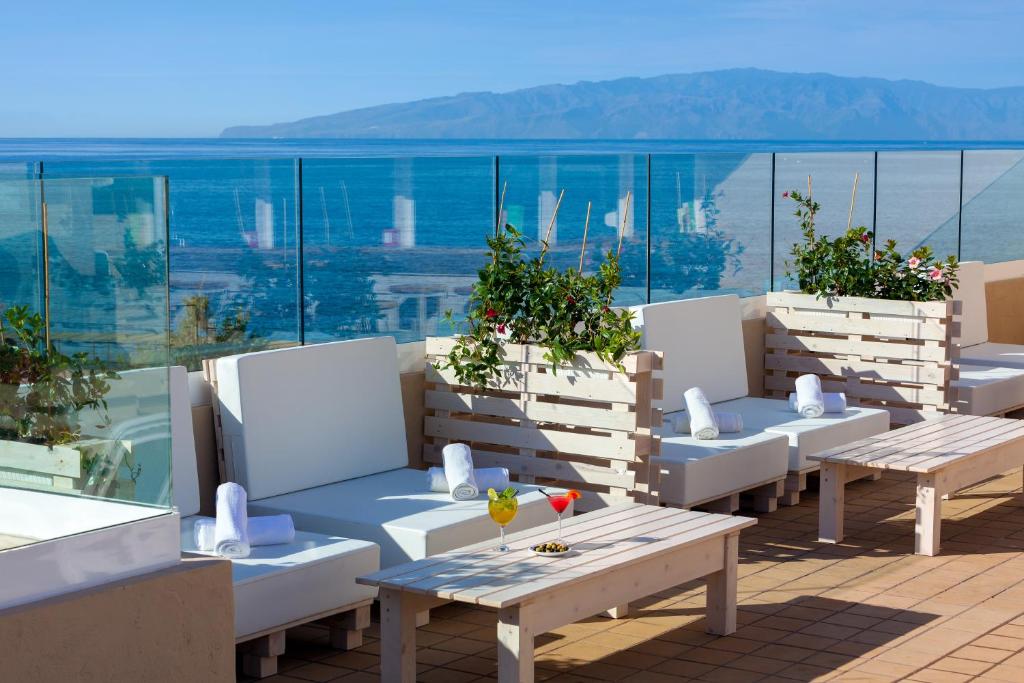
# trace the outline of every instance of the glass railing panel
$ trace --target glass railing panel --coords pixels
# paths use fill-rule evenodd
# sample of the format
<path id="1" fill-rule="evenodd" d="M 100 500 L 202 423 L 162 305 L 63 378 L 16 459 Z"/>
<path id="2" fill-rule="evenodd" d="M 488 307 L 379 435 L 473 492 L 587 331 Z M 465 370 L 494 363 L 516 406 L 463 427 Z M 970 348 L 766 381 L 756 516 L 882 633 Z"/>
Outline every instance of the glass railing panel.
<path id="1" fill-rule="evenodd" d="M 26 305 L 39 312 L 42 308 L 43 293 L 42 278 L 41 199 L 41 188 L 38 182 L 27 180 L 0 180 L 0 307 Z"/>
<path id="2" fill-rule="evenodd" d="M 297 161 L 290 159 L 196 159 L 177 159 L 153 161 L 47 161 L 44 178 L 102 175 L 160 174 L 169 177 L 171 346 L 173 361 L 198 370 L 202 359 L 253 350 L 293 345 L 300 341 L 298 298 L 298 200 Z"/>
<path id="3" fill-rule="evenodd" d="M 3 300 L 3 332 L 0 389 L 0 487 L 143 504 L 163 508 L 170 507 L 171 469 L 167 325 L 168 321 L 166 187 L 165 177 L 67 179 L 23 182 L 21 193 L 40 200 L 36 207 L 24 204 L 24 221 L 0 223 L 4 243 L 12 238 L 27 245 L 36 244 L 43 257 L 28 260 L 13 274 L 20 286 L 7 289 L 23 293 Z M 22 527 L 28 542 L 129 521 L 133 514 L 115 509 L 88 508 L 97 516 L 80 519 L 56 519 L 48 514 L 66 506 L 41 511 L 31 526 Z M 0 194 L 13 194 L 11 183 L 0 181 Z M 19 536 L 4 525 L 0 534 Z"/>
<path id="4" fill-rule="evenodd" d="M 697 154 L 693 155 L 656 155 L 651 157 L 651 249 L 650 266 L 651 298 L 653 302 L 723 293 L 751 296 L 765 292 L 769 285 L 771 156 L 767 154 Z"/>
<path id="5" fill-rule="evenodd" d="M 12 161 L 0 160 L 0 179 L 7 180 L 14 180 L 23 179 L 27 180 L 36 178 L 38 170 L 38 163 L 26 161 Z"/>
<path id="6" fill-rule="evenodd" d="M 965 151 L 963 181 L 964 187 L 961 252 L 962 260 L 981 260 L 989 263 L 1020 259 L 1024 259 L 1024 231 L 1021 226 L 1024 215 L 1024 150 Z"/>
<path id="7" fill-rule="evenodd" d="M 919 246 L 930 246 L 938 258 L 957 254 L 958 227 L 960 200 L 960 153 L 956 151 L 933 151 L 929 152 L 880 152 L 878 156 L 878 193 L 876 243 L 880 246 L 887 240 L 894 239 L 900 252 L 906 254 Z"/>
<path id="8" fill-rule="evenodd" d="M 873 152 L 814 152 L 810 153 L 776 153 L 775 207 L 774 290 L 780 290 L 794 286 L 794 281 L 786 275 L 793 245 L 802 241 L 799 219 L 793 215 L 796 207 L 793 201 L 782 196 L 785 191 L 797 190 L 805 196 L 808 191 L 808 180 L 810 176 L 813 199 L 822 206 L 816 220 L 817 234 L 833 237 L 843 234 L 849 225 L 872 228 L 874 156 Z"/>
<path id="9" fill-rule="evenodd" d="M 494 159 L 489 157 L 463 158 L 426 157 L 394 159 L 311 159 L 303 161 L 305 343 L 378 335 L 392 335 L 401 343 L 454 332 L 442 317 L 450 309 L 457 318 L 465 312 L 471 288 L 486 251 L 485 238 L 493 232 L 495 216 Z"/>
<path id="10" fill-rule="evenodd" d="M 619 249 L 619 233 L 625 217 L 620 258 L 623 276 L 622 283 L 614 298 L 614 303 L 624 306 L 646 303 L 647 297 L 647 155 L 625 154 L 621 155 L 533 156 L 502 156 L 499 161 L 499 186 L 507 189 L 503 211 L 504 221 L 517 227 L 524 235 L 530 248 L 537 249 L 547 233 L 558 197 L 564 189 L 565 194 L 550 235 L 550 263 L 560 268 L 579 267 L 582 252 L 585 272 L 591 272 L 604 254 Z M 584 253 L 583 240 L 588 202 L 591 202 L 591 214 Z M 631 197 L 628 213 L 626 207 L 627 192 Z"/>

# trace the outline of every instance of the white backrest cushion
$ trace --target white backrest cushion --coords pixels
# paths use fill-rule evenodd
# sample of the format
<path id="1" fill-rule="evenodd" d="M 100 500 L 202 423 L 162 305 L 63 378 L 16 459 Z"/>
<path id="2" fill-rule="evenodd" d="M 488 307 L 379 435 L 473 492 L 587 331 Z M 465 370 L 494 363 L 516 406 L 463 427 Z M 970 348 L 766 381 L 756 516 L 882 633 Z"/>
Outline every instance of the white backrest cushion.
<path id="1" fill-rule="evenodd" d="M 172 473 L 172 503 L 179 508 L 179 512 L 182 517 L 198 514 L 200 509 L 200 498 L 197 460 L 194 437 L 189 386 L 189 377 L 186 368 L 182 366 L 172 366 L 170 370 L 170 393 Z"/>
<path id="2" fill-rule="evenodd" d="M 952 298 L 962 300 L 961 336 L 960 343 L 963 347 L 976 345 L 988 341 L 987 312 L 987 303 L 985 291 L 985 267 L 983 262 L 977 261 L 961 262 L 958 274 L 959 284 Z"/>
<path id="3" fill-rule="evenodd" d="M 246 488 L 250 501 L 395 469 L 409 465 L 395 340 L 390 337 L 378 337 L 238 355 L 216 359 L 217 390 L 229 477 Z"/>
<path id="4" fill-rule="evenodd" d="M 663 371 L 664 393 L 660 406 L 666 413 L 684 408 L 682 393 L 693 386 L 700 386 L 712 403 L 748 396 L 748 387 L 743 339 L 741 304 L 737 295 L 723 295 L 640 306 L 636 322 L 642 330 L 643 349 L 662 351 L 664 355 Z"/>

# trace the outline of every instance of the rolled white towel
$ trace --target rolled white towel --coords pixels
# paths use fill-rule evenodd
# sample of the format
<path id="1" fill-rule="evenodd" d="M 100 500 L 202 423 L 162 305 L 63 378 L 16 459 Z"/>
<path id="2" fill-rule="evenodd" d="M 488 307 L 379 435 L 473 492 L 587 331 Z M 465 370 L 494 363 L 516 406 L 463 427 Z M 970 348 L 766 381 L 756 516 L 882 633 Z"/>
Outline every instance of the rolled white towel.
<path id="1" fill-rule="evenodd" d="M 713 440 L 718 438 L 720 431 L 710 404 L 700 387 L 693 387 L 684 392 L 683 396 L 689 418 L 691 433 L 697 440 Z"/>
<path id="2" fill-rule="evenodd" d="M 214 545 L 214 551 L 221 556 L 234 559 L 246 558 L 250 553 L 250 546 L 247 531 L 247 496 L 243 487 L 232 481 L 219 485 L 216 494 L 216 519 Z"/>
<path id="3" fill-rule="evenodd" d="M 479 494 L 479 488 L 475 479 L 471 450 L 468 445 L 461 443 L 453 443 L 444 447 L 442 452 L 445 476 L 451 496 L 455 501 L 464 501 L 476 498 Z"/>
<path id="4" fill-rule="evenodd" d="M 743 422 L 741 414 L 733 412 L 725 412 L 713 411 L 716 423 L 720 433 L 738 433 L 743 431 Z M 672 423 L 674 432 L 680 434 L 691 434 L 690 419 L 687 412 L 674 414 Z"/>
<path id="5" fill-rule="evenodd" d="M 248 517 L 247 530 L 250 546 L 273 545 L 291 543 L 295 537 L 295 530 L 291 514 Z M 195 545 L 200 551 L 213 551 L 215 547 L 215 538 L 216 520 L 207 518 L 200 518 L 195 521 L 193 530 Z"/>
<path id="6" fill-rule="evenodd" d="M 501 491 L 508 487 L 510 482 L 510 476 L 507 468 L 498 467 L 490 468 L 475 468 L 473 472 L 476 483 L 479 490 L 485 490 L 491 488 Z M 432 467 L 427 470 L 428 490 L 435 492 L 441 492 L 450 493 L 444 467 Z"/>
<path id="7" fill-rule="evenodd" d="M 824 413 L 828 414 L 835 413 L 845 413 L 847 406 L 845 393 L 841 392 L 823 392 Z M 791 408 L 794 412 L 798 412 L 797 407 L 797 395 L 794 393 L 789 393 L 789 403 Z"/>
<path id="8" fill-rule="evenodd" d="M 798 377 L 795 381 L 797 400 L 797 411 L 803 418 L 816 418 L 821 416 L 825 411 L 824 398 L 820 380 L 817 375 L 807 374 Z"/>

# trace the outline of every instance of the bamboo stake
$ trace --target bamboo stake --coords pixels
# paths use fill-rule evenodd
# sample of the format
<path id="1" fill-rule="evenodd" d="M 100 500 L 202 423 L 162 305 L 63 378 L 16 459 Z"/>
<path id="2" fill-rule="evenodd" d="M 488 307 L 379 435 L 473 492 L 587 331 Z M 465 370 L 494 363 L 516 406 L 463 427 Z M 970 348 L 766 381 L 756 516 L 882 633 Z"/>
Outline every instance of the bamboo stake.
<path id="1" fill-rule="evenodd" d="M 582 244 L 581 249 L 579 267 L 579 273 L 582 274 L 586 244 L 587 240 L 592 204 L 589 200 L 588 202 Z"/>
<path id="2" fill-rule="evenodd" d="M 628 219 L 631 199 L 631 191 L 627 191 L 624 210 L 623 213 L 623 217 L 620 228 L 618 245 L 616 253 L 616 257 L 620 256 L 623 238 Z"/>
<path id="3" fill-rule="evenodd" d="M 542 265 L 546 252 L 548 251 L 550 235 L 554 225 L 564 194 L 564 188 L 560 193 L 552 214 L 543 243 L 542 250 L 540 256 L 540 262 Z"/>
<path id="4" fill-rule="evenodd" d="M 852 227 L 852 222 L 859 181 L 859 172 L 856 172 L 853 187 L 850 207 L 848 217 L 848 223 L 847 230 L 849 231 Z"/>

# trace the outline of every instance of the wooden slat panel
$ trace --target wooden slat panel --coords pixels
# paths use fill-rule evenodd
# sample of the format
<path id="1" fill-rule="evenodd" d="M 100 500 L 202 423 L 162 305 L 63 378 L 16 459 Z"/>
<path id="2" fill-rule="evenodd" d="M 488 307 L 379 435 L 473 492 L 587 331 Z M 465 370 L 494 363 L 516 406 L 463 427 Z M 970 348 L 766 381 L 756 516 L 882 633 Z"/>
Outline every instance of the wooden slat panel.
<path id="1" fill-rule="evenodd" d="M 473 448 L 472 453 L 475 466 L 483 467 L 506 467 L 511 474 L 553 479 L 568 482 L 576 482 L 597 485 L 612 486 L 630 489 L 636 484 L 636 473 L 625 469 L 620 470 L 564 460 L 556 460 L 551 458 L 504 453 L 497 453 Z M 439 447 L 427 443 L 424 447 L 424 458 L 428 463 L 443 464 Z"/>
<path id="2" fill-rule="evenodd" d="M 909 319 L 882 319 L 878 318 L 862 319 L 843 318 L 838 316 L 825 316 L 803 315 L 797 313 L 775 312 L 769 311 L 766 315 L 766 325 L 771 328 L 778 328 L 794 331 L 815 331 L 836 334 L 851 334 L 869 336 L 945 341 L 950 333 L 949 327 L 943 323 Z"/>
<path id="3" fill-rule="evenodd" d="M 816 310 L 835 310 L 892 315 L 935 318 L 944 318 L 954 314 L 954 301 L 928 302 L 914 302 L 856 297 L 826 298 L 819 298 L 815 295 L 792 292 L 769 292 L 766 301 L 768 307 L 778 306 Z"/>
<path id="4" fill-rule="evenodd" d="M 879 401 L 890 401 L 927 404 L 938 406 L 944 406 L 945 393 L 932 388 L 923 388 L 892 386 L 881 384 L 859 383 L 849 384 L 845 382 L 823 378 L 821 382 L 823 390 L 827 392 L 846 392 L 849 398 L 861 398 Z M 767 375 L 765 379 L 765 388 L 774 390 L 791 391 L 795 389 L 795 378 L 772 375 Z"/>
<path id="5" fill-rule="evenodd" d="M 514 376 L 507 376 L 488 384 L 488 388 L 505 391 L 527 391 L 532 394 L 550 394 L 589 400 L 635 404 L 636 400 L 636 390 L 635 383 L 628 381 L 624 375 L 617 375 L 607 379 L 600 379 L 569 377 L 563 373 L 557 376 L 552 374 L 531 372 Z M 455 373 L 452 369 L 439 369 L 427 363 L 425 369 L 427 382 L 440 383 L 459 386 Z"/>
<path id="6" fill-rule="evenodd" d="M 56 446 L 52 449 L 42 445 L 0 440 L 0 467 L 34 473 L 75 478 L 82 476 L 81 467 L 81 452 L 67 446 Z"/>
<path id="7" fill-rule="evenodd" d="M 545 351 L 542 347 L 533 345 L 505 344 L 503 348 L 505 352 L 504 362 L 515 364 L 523 363 L 541 366 L 552 366 L 551 362 L 544 357 Z M 620 372 L 620 370 L 609 364 L 592 352 L 578 352 L 573 362 L 565 366 L 565 369 L 574 368 L 597 371 Z M 623 371 L 630 374 L 654 369 L 653 352 L 636 352 L 627 355 L 622 361 Z M 436 360 L 442 356 L 447 356 L 456 344 L 457 337 L 427 337 L 426 342 L 426 355 Z"/>
<path id="8" fill-rule="evenodd" d="M 519 419 L 527 419 L 537 422 L 556 422 L 561 424 L 621 431 L 634 431 L 637 426 L 637 413 L 632 411 L 611 411 L 604 407 L 591 407 L 533 401 L 528 401 L 524 408 L 518 399 L 447 391 L 442 392 L 427 390 L 425 394 L 425 408 L 437 409 Z"/>
<path id="9" fill-rule="evenodd" d="M 817 353 L 848 355 L 856 350 L 857 355 L 899 360 L 925 361 L 939 363 L 947 363 L 947 355 L 951 350 L 945 347 L 923 345 L 910 343 L 863 341 L 857 343 L 856 349 L 851 348 L 850 340 L 795 334 L 785 334 L 768 332 L 765 340 L 766 350 L 796 350 Z"/>
<path id="10" fill-rule="evenodd" d="M 937 365 L 916 365 L 894 362 L 889 363 L 840 359 L 817 356 L 807 356 L 791 354 L 767 353 L 765 361 L 765 369 L 775 369 L 815 374 L 931 384 L 940 384 L 946 381 L 950 373 L 950 368 Z"/>
<path id="11" fill-rule="evenodd" d="M 551 430 L 519 427 L 428 416 L 425 420 L 425 435 L 459 441 L 466 441 L 539 450 L 591 455 L 617 460 L 634 461 L 638 455 L 646 455 L 649 450 L 643 440 L 634 440 Z"/>

